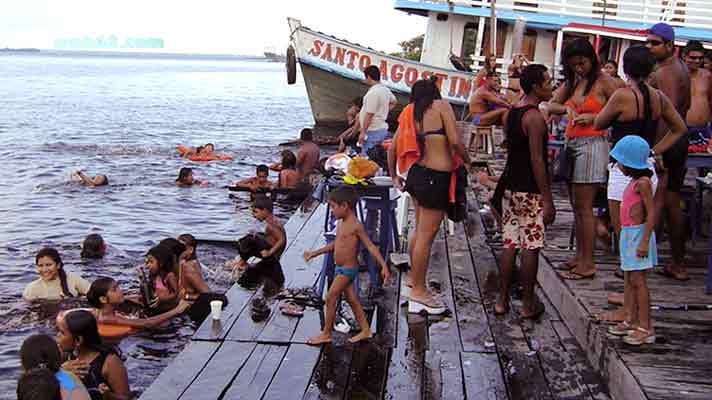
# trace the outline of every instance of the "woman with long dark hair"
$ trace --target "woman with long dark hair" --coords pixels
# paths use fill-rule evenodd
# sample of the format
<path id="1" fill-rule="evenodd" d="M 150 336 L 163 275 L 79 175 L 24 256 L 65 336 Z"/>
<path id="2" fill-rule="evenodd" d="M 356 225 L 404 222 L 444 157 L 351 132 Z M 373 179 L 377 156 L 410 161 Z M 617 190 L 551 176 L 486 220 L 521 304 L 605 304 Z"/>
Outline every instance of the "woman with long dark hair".
<path id="1" fill-rule="evenodd" d="M 66 272 L 59 253 L 55 248 L 45 247 L 36 254 L 36 264 L 38 273 L 40 278 L 30 283 L 25 289 L 23 293 L 23 298 L 28 301 L 39 300 L 59 300 L 86 294 L 89 289 L 90 283 L 77 274 L 70 272 Z"/>
<path id="2" fill-rule="evenodd" d="M 623 138 L 630 135 L 640 136 L 647 141 L 654 154 L 661 155 L 671 147 L 687 131 L 684 121 L 668 98 L 660 91 L 645 83 L 655 67 L 655 60 L 646 46 L 633 46 L 625 51 L 623 63 L 624 71 L 628 81 L 628 86 L 617 90 L 594 120 L 594 128 L 601 129 L 612 128 L 612 146 Z M 608 202 L 612 224 L 619 237 L 621 229 L 620 218 L 620 207 L 625 189 L 631 181 L 630 177 L 625 176 L 617 164 L 615 159 L 609 165 L 609 177 L 607 191 Z M 656 144 L 656 128 L 661 119 L 671 130 L 663 139 Z M 599 318 L 609 321 L 623 321 L 624 316 L 621 310 L 602 314 Z M 654 169 L 652 157 L 649 161 L 652 176 L 651 181 L 655 190 L 658 182 Z"/>
<path id="3" fill-rule="evenodd" d="M 409 250 L 412 265 L 410 280 L 409 311 L 416 312 L 423 310 L 433 314 L 442 313 L 446 307 L 429 293 L 424 282 L 429 261 L 432 243 L 443 219 L 453 203 L 451 183 L 454 171 L 463 160 L 469 166 L 469 156 L 456 129 L 454 113 L 449 103 L 441 98 L 435 79 L 419 80 L 414 84 L 411 94 L 411 103 L 406 113 L 412 113 L 410 124 L 414 127 L 414 132 L 407 133 L 399 129 L 398 135 L 414 134 L 413 141 L 418 143 L 414 150 L 418 153 L 418 160 L 407 169 L 407 178 L 404 189 L 413 197 L 416 207 L 416 233 L 411 239 Z M 389 169 L 393 170 L 393 155 L 390 155 Z M 395 183 L 400 186 L 403 182 L 394 174 Z M 392 142 L 401 143 L 397 138 Z"/>
<path id="4" fill-rule="evenodd" d="M 82 380 L 90 395 L 92 400 L 129 400 L 130 394 L 127 372 L 116 350 L 104 345 L 99 335 L 96 320 L 91 312 L 84 310 L 74 310 L 59 314 L 57 318 L 58 342 L 62 351 L 69 353 L 72 360 L 81 365 L 88 365 L 87 371 Z"/>
<path id="5" fill-rule="evenodd" d="M 597 193 L 607 181 L 607 165 L 609 149 L 607 138 L 607 131 L 593 128 L 594 118 L 603 108 L 617 87 L 614 79 L 601 72 L 597 55 L 592 45 L 585 39 L 575 39 L 565 47 L 562 54 L 564 82 L 555 93 L 553 98 L 546 108 L 549 114 L 568 114 L 568 123 L 566 131 L 567 140 L 566 149 L 572 168 L 570 172 L 571 199 L 575 214 L 576 257 L 564 264 L 571 270 L 562 277 L 573 280 L 593 278 L 596 272 L 593 256 L 595 238 L 594 227 L 593 202 Z"/>
<path id="6" fill-rule="evenodd" d="M 80 255 L 82 258 L 95 259 L 100 259 L 104 257 L 106 253 L 107 247 L 105 242 L 101 235 L 94 233 L 87 235 L 82 244 L 82 249 Z"/>

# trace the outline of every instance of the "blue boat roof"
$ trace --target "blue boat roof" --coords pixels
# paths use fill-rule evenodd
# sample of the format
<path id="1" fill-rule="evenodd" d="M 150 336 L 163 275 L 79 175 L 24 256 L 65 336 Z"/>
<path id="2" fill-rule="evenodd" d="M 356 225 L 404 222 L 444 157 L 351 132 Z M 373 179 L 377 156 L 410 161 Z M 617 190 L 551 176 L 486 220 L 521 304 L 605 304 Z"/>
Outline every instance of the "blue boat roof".
<path id="1" fill-rule="evenodd" d="M 648 29 L 649 25 L 638 24 L 629 22 L 606 20 L 604 25 L 601 19 L 563 16 L 558 15 L 504 10 L 497 10 L 497 19 L 514 22 L 521 16 L 525 18 L 527 26 L 535 29 L 558 30 L 572 23 L 595 25 L 603 27 L 633 30 L 643 30 Z M 464 15 L 476 17 L 490 17 L 490 8 L 471 7 L 455 5 L 451 11 L 447 3 L 436 3 L 407 0 L 396 0 L 394 8 L 400 11 L 425 15 L 430 11 L 444 13 L 453 13 L 459 15 Z M 712 42 L 712 30 L 678 27 L 674 27 L 676 38 L 687 40 L 693 39 Z"/>

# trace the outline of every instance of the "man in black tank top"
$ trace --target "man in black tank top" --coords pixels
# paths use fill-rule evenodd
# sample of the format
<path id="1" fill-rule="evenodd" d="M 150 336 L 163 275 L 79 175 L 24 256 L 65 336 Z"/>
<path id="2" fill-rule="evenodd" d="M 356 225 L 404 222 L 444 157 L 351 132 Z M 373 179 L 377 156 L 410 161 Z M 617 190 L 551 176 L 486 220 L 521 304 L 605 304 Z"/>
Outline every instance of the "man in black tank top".
<path id="1" fill-rule="evenodd" d="M 509 148 L 507 163 L 503 174 L 499 181 L 493 202 L 497 208 L 497 197 L 503 195 L 502 206 L 503 251 L 501 264 L 500 293 L 495 309 L 495 314 L 505 314 L 509 308 L 509 285 L 517 251 L 521 251 L 522 262 L 523 306 L 520 313 L 523 318 L 537 318 L 543 311 L 543 305 L 535 299 L 534 290 L 538 267 L 539 250 L 544 246 L 545 226 L 554 221 L 555 213 L 547 170 L 547 147 L 548 131 L 546 121 L 538 109 L 538 105 L 552 97 L 551 77 L 543 65 L 533 64 L 524 68 L 521 74 L 520 83 L 525 96 L 506 116 L 504 128 L 508 138 Z"/>

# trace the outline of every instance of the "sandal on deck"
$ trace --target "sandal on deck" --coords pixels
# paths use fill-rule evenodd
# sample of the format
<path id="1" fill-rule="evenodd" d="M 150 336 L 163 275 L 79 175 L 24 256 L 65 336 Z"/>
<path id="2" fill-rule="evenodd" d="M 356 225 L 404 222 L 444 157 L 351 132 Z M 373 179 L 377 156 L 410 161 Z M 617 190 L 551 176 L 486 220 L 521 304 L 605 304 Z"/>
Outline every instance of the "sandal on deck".
<path id="1" fill-rule="evenodd" d="M 607 330 L 609 334 L 616 336 L 624 336 L 629 335 L 629 333 L 639 328 L 633 326 L 627 321 L 623 321 L 615 325 L 610 326 Z"/>
<path id="2" fill-rule="evenodd" d="M 560 274 L 560 275 L 562 279 L 578 281 L 579 280 L 593 279 L 596 275 L 595 271 L 592 273 L 585 275 L 580 273 L 573 270 L 568 271 L 570 272 Z"/>
<path id="3" fill-rule="evenodd" d="M 669 270 L 667 266 L 665 266 L 659 269 L 656 269 L 656 273 L 665 277 L 671 278 L 680 281 L 685 281 L 689 280 L 689 276 L 685 273 L 675 273 Z"/>
<path id="4" fill-rule="evenodd" d="M 424 312 L 431 315 L 435 315 L 442 314 L 447 311 L 447 307 L 442 303 L 431 296 L 428 296 L 424 301 L 416 300 L 409 296 L 407 296 L 408 302 L 408 313 L 418 314 Z"/>
<path id="5" fill-rule="evenodd" d="M 623 339 L 624 342 L 630 345 L 639 346 L 643 344 L 652 344 L 656 342 L 656 337 L 651 330 L 649 330 L 639 327 L 633 331 L 629 332 L 628 336 Z"/>
<path id="6" fill-rule="evenodd" d="M 280 305 L 280 309 L 283 314 L 288 316 L 301 317 L 304 315 L 304 309 L 300 306 L 293 302 L 288 302 Z"/>

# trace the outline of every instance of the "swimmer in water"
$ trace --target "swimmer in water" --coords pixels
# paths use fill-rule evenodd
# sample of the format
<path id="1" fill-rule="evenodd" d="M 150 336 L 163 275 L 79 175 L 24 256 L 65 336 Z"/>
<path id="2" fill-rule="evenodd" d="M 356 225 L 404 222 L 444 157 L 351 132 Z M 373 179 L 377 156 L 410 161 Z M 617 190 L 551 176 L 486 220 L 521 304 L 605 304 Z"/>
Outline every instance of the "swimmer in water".
<path id="1" fill-rule="evenodd" d="M 176 272 L 174 272 L 174 256 L 168 247 L 159 245 L 152 248 L 146 253 L 145 264 L 149 270 L 149 276 L 150 282 L 154 287 L 155 298 L 147 306 L 159 312 L 163 312 L 175 308 L 178 303 L 179 297 L 179 281 Z"/>
<path id="2" fill-rule="evenodd" d="M 198 154 L 202 156 L 210 156 L 214 154 L 215 148 L 214 144 L 210 143 L 208 143 L 203 146 L 202 145 L 202 150 L 198 151 Z"/>
<path id="3" fill-rule="evenodd" d="M 257 192 L 262 192 L 271 191 L 274 187 L 273 183 L 269 181 L 268 177 L 269 175 L 269 166 L 262 164 L 257 166 L 256 171 L 256 176 L 237 182 L 235 186 L 247 189 L 254 193 Z"/>
<path id="4" fill-rule="evenodd" d="M 176 180 L 176 185 L 180 187 L 189 187 L 194 185 L 198 185 L 203 186 L 207 185 L 207 181 L 197 180 L 193 178 L 193 172 L 192 168 L 186 167 L 180 169 L 178 178 Z"/>
<path id="5" fill-rule="evenodd" d="M 93 308 L 92 312 L 99 324 L 128 326 L 133 328 L 142 329 L 154 327 L 159 325 L 182 313 L 189 308 L 190 303 L 185 301 L 180 301 L 178 306 L 164 313 L 148 318 L 128 318 L 116 313 L 116 308 L 125 301 L 124 294 L 118 283 L 114 279 L 106 277 L 102 277 L 93 282 L 87 294 L 87 300 Z"/>
<path id="6" fill-rule="evenodd" d="M 30 283 L 23 292 L 23 298 L 28 301 L 39 300 L 59 300 L 70 297 L 76 297 L 80 295 L 85 295 L 89 289 L 90 283 L 79 275 L 72 272 L 66 272 L 63 267 L 63 263 L 57 250 L 47 247 L 40 250 L 36 256 L 36 262 L 37 268 L 40 278 Z"/>
<path id="7" fill-rule="evenodd" d="M 196 252 L 197 246 L 197 242 L 194 236 L 189 234 L 182 234 L 177 239 L 185 246 L 185 250 L 180 254 L 181 282 L 181 287 L 182 293 L 181 298 L 188 300 L 197 300 L 200 295 L 206 293 L 210 293 L 210 289 L 205 280 L 200 262 L 198 260 Z"/>
<path id="8" fill-rule="evenodd" d="M 109 185 L 109 181 L 107 175 L 97 175 L 93 177 L 90 177 L 84 174 L 82 171 L 79 170 L 73 173 L 73 175 L 79 178 L 82 185 L 93 187 Z"/>
<path id="9" fill-rule="evenodd" d="M 82 244 L 82 249 L 80 254 L 81 258 L 95 259 L 99 259 L 103 258 L 106 254 L 107 247 L 105 242 L 101 235 L 94 233 L 88 235 L 84 240 Z"/>
<path id="10" fill-rule="evenodd" d="M 296 156 L 291 150 L 285 150 L 281 153 L 282 157 L 278 178 L 277 188 L 295 189 L 301 181 L 299 173 L 296 170 Z"/>

